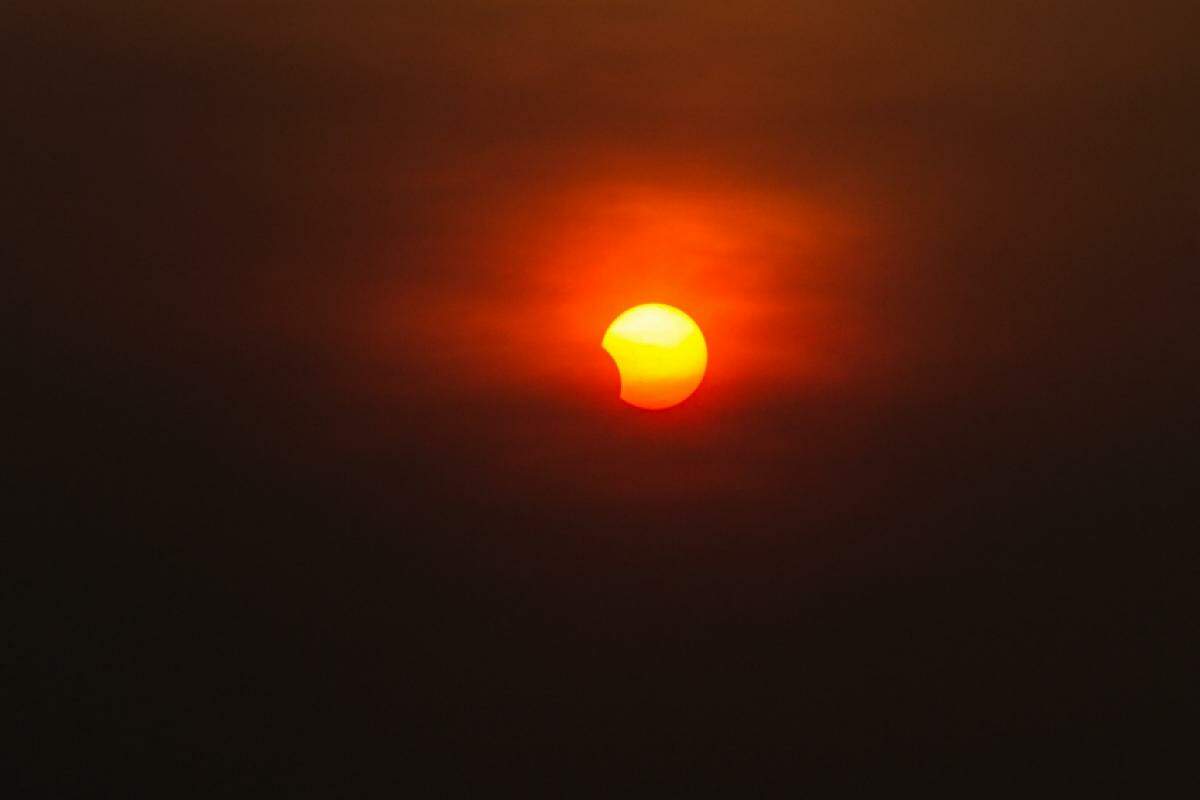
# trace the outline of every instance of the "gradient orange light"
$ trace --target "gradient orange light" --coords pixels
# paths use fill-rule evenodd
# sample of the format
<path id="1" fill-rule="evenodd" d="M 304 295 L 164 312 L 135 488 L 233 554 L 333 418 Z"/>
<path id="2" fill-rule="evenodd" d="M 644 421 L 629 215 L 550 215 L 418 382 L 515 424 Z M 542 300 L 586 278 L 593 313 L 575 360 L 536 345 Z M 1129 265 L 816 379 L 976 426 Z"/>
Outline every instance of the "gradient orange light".
<path id="1" fill-rule="evenodd" d="M 704 376 L 707 364 L 707 346 L 701 330 L 691 317 L 674 307 L 659 303 L 648 303 L 628 309 L 613 321 L 603 337 L 602 346 L 614 360 L 620 374 L 620 398 L 633 406 L 653 410 L 663 409 L 678 405 L 694 393 Z"/>

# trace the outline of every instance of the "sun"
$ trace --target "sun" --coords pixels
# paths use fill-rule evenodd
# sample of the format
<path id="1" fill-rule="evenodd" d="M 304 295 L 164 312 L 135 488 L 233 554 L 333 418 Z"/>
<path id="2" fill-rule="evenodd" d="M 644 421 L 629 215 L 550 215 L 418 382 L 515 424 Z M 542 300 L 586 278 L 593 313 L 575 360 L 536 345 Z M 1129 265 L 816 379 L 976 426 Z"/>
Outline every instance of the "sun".
<path id="1" fill-rule="evenodd" d="M 649 303 L 630 308 L 618 316 L 609 326 L 602 340 L 602 346 L 616 363 L 620 376 L 620 398 L 634 407 L 652 410 L 665 409 L 679 404 L 692 395 L 703 379 L 707 365 L 707 345 L 701 330 L 692 318 L 676 307 L 660 303 Z"/>

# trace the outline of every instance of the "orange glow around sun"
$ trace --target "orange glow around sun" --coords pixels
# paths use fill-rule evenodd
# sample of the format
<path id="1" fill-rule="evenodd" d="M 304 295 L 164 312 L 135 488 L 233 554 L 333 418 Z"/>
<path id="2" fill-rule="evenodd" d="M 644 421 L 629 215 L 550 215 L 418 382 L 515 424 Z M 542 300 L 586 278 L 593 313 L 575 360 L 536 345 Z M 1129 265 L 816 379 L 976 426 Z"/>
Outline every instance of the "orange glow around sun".
<path id="1" fill-rule="evenodd" d="M 812 394 L 844 385 L 885 351 L 870 333 L 856 294 L 875 270 L 872 252 L 863 249 L 874 234 L 841 206 L 742 180 L 647 162 L 598 159 L 606 169 L 566 167 L 547 184 L 514 194 L 485 195 L 446 205 L 447 219 L 429 225 L 426 258 L 443 269 L 429 269 L 424 279 L 362 286 L 373 308 L 362 350 L 386 360 L 364 362 L 362 383 L 373 392 L 407 400 L 421 387 L 435 386 L 449 398 L 539 403 L 551 413 L 601 420 L 626 404 L 645 409 L 679 408 L 681 414 L 639 415 L 649 430 L 696 425 L 797 392 Z M 658 314 L 695 335 L 682 349 L 649 342 Z M 451 172 L 444 190 L 457 199 L 457 175 Z M 657 311 L 645 318 L 632 312 L 648 302 Z M 533 458 L 532 452 L 513 447 L 513 458 Z M 480 226 L 463 229 L 461 219 L 481 220 Z M 642 425 L 619 413 L 620 424 Z M 701 390 L 704 403 L 687 400 Z"/>
<path id="2" fill-rule="evenodd" d="M 704 376 L 707 364 L 707 347 L 703 334 L 692 318 L 675 307 L 658 303 L 648 303 L 628 309 L 613 321 L 603 337 L 602 346 L 614 360 L 620 374 L 620 398 L 633 406 L 653 410 L 663 409 L 678 405 L 694 393 Z"/>

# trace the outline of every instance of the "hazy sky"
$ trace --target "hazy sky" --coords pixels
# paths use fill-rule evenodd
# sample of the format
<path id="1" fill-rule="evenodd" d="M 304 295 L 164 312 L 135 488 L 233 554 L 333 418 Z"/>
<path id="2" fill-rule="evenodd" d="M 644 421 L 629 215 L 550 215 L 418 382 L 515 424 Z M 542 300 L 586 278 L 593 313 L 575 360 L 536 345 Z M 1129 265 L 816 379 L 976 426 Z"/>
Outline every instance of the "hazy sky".
<path id="1" fill-rule="evenodd" d="M 167 671 L 227 604 L 247 614 L 240 631 L 264 669 L 294 650 L 327 652 L 325 666 L 284 668 L 283 699 L 328 667 L 321 697 L 368 727 L 402 706 L 437 721 L 441 744 L 512 703 L 530 708 L 530 741 L 669 684 L 643 737 L 650 747 L 694 689 L 710 699 L 726 731 L 743 711 L 737 691 L 697 688 L 721 673 L 741 687 L 756 680 L 722 655 L 736 649 L 776 663 L 768 683 L 819 719 L 836 747 L 856 752 L 857 721 L 907 713 L 927 743 L 986 729 L 1017 737 L 1081 715 L 1111 722 L 1139 704 L 1114 701 L 1166 663 L 1119 660 L 1141 617 L 1162 617 L 1145 592 L 1180 565 L 1197 402 L 1196 269 L 1200 246 L 1199 6 L 1180 2 L 668 2 L 21 4 L 2 13 L 6 228 L 19 334 L 8 343 L 28 410 L 22 443 L 33 485 L 56 496 L 42 538 L 86 555 L 65 575 L 51 558 L 29 573 L 35 597 L 63 597 L 68 614 L 31 620 L 47 643 L 32 660 L 41 676 L 88 674 L 105 659 Z M 677 304 L 701 323 L 710 344 L 710 373 L 695 397 L 659 416 L 622 407 L 600 336 L 619 311 L 648 300 Z M 842 699 L 890 680 L 875 647 L 911 651 L 894 694 L 880 689 L 841 716 L 788 682 L 800 665 L 780 642 L 822 641 L 818 675 Z M 66 699 L 62 711 L 139 736 L 158 714 L 187 718 L 195 697 L 164 685 L 159 695 L 105 723 Z M 201 588 L 150 612 L 88 571 L 95 564 L 147 594 L 180 583 Z M 538 701 L 546 684 L 574 697 L 599 682 L 587 714 Z M 160 650 L 135 646 L 161 619 L 190 619 Z M 111 651 L 69 632 L 113 624 L 104 608 L 124 620 Z M 947 681 L 965 698 L 916 714 L 920 692 Z M 127 696 L 121 679 L 84 679 L 80 697 Z M 1011 653 L 1012 684 L 989 683 L 992 650 Z M 395 687 L 409 668 L 430 684 L 419 701 Z M 1120 661 L 1113 674 L 1074 683 L 1094 658 Z M 210 719 L 178 734 L 192 748 L 222 724 Z M 632 641 L 660 659 L 634 681 Z M 256 747 L 251 734 L 220 752 L 233 763 Z M 258 720 L 259 706 L 226 698 L 229 715 Z M 461 665 L 483 659 L 506 664 L 488 678 Z M 208 647 L 204 670 L 240 675 Z M 964 641 L 953 633 L 979 624 L 993 633 Z M 842 624 L 862 631 L 852 646 L 837 637 Z M 840 624 L 809 611 L 834 603 Z M 1055 667 L 1029 660 L 1057 646 Z M 1142 597 L 1144 614 L 1112 614 Z M 1043 613 L 1072 596 L 1053 624 Z"/>

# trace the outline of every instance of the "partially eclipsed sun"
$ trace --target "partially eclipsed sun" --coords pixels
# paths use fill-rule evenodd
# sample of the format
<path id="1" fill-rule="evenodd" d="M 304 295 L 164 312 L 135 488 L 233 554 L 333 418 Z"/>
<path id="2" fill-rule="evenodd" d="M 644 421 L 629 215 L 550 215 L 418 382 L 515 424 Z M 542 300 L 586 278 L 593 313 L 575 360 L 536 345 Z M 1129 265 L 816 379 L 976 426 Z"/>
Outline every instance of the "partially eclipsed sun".
<path id="1" fill-rule="evenodd" d="M 696 323 L 685 313 L 669 305 L 652 303 L 633 307 L 619 315 L 607 329 L 601 345 L 615 361 L 620 375 L 620 398 L 633 406 L 654 410 L 672 407 L 687 399 L 696 389 L 704 377 L 707 363 L 707 346 L 703 335 Z"/>

